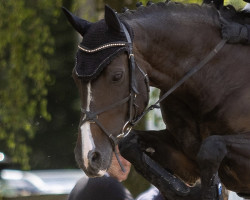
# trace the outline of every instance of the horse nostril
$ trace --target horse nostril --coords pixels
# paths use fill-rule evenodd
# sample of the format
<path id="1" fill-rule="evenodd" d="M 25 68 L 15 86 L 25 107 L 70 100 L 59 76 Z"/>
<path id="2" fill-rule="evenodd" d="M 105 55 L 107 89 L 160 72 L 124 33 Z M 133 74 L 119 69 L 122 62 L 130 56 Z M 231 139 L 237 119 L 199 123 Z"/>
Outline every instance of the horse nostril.
<path id="1" fill-rule="evenodd" d="M 96 152 L 94 152 L 92 156 L 92 160 L 93 162 L 98 161 L 98 160 L 100 156 L 100 154 Z"/>
<path id="2" fill-rule="evenodd" d="M 88 158 L 91 166 L 95 168 L 99 168 L 101 164 L 101 154 L 99 152 L 95 151 L 90 151 L 88 155 Z"/>

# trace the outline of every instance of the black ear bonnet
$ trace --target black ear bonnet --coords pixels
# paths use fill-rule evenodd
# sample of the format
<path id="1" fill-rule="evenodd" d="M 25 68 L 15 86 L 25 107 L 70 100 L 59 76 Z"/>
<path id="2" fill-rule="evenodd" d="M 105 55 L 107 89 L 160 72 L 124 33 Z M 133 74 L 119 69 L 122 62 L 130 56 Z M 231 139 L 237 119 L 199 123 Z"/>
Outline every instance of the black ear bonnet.
<path id="1" fill-rule="evenodd" d="M 113 44 L 123 44 L 128 41 L 126 41 L 125 33 L 121 32 L 117 33 L 118 32 L 111 32 L 108 28 L 104 20 L 102 20 L 92 25 L 87 33 L 84 37 L 82 42 L 79 47 L 76 57 L 76 63 L 75 70 L 78 76 L 88 81 L 97 77 L 104 68 L 117 56 L 122 53 L 126 51 L 126 46 L 119 46 L 107 47 L 104 45 Z M 81 49 L 82 46 L 86 49 L 90 49 L 90 52 L 86 52 Z M 98 48 L 102 48 L 99 51 Z M 91 52 L 92 49 L 95 52 Z"/>
<path id="2" fill-rule="evenodd" d="M 76 59 L 75 71 L 78 77 L 80 77 L 84 80 L 89 81 L 96 78 L 108 64 L 110 64 L 113 59 L 122 53 L 127 52 L 129 46 L 127 42 L 126 36 L 123 30 L 121 22 L 118 17 L 116 13 L 110 8 L 107 5 L 105 8 L 105 19 L 99 21 L 95 23 L 90 23 L 75 16 L 65 9 L 63 9 L 68 19 L 72 25 L 83 37 L 83 39 L 78 48 Z M 132 30 L 124 23 L 123 23 L 128 30 L 131 37 L 132 37 Z M 84 30 L 84 32 L 79 32 L 79 30 Z M 87 30 L 83 26 L 87 26 Z"/>

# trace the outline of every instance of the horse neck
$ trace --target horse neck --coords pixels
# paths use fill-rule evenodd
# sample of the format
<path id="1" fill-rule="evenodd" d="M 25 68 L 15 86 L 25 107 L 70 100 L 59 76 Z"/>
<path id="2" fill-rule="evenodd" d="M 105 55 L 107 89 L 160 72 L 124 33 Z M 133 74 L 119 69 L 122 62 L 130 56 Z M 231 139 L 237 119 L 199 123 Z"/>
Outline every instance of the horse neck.
<path id="1" fill-rule="evenodd" d="M 166 87 L 165 83 L 171 85 L 183 76 L 189 69 L 195 65 L 211 51 L 220 39 L 219 34 L 219 21 L 217 15 L 212 19 L 208 19 L 206 15 L 197 16 L 193 16 L 191 12 L 179 10 L 177 11 L 173 11 L 169 10 L 168 12 L 173 12 L 168 14 L 156 12 L 156 16 L 148 15 L 145 17 L 134 19 L 128 22 L 132 27 L 134 31 L 134 44 L 135 52 L 138 64 L 146 70 L 149 76 L 151 85 L 161 89 Z"/>

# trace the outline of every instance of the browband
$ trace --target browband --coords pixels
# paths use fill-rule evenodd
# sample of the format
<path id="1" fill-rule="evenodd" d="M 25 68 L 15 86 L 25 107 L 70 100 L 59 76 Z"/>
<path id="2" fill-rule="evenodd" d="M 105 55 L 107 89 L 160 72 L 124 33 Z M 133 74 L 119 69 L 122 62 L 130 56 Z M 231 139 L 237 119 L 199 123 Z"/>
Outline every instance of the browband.
<path id="1" fill-rule="evenodd" d="M 125 42 L 113 42 L 105 44 L 93 49 L 90 49 L 86 47 L 79 45 L 78 46 L 79 49 L 87 53 L 93 53 L 109 48 L 121 46 L 126 46 L 127 43 Z"/>

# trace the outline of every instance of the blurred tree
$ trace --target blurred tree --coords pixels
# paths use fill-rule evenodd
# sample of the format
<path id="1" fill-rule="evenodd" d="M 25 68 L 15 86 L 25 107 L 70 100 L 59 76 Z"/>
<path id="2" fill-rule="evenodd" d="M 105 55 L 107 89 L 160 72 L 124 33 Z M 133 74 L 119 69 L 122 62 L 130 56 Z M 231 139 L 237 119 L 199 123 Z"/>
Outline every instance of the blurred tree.
<path id="1" fill-rule="evenodd" d="M 51 84 L 47 86 L 47 109 L 51 116 L 51 120 L 47 120 L 44 118 L 39 116 L 35 118 L 37 129 L 35 137 L 31 140 L 29 140 L 29 145 L 32 149 L 30 156 L 30 165 L 32 169 L 64 168 L 69 167 L 75 167 L 73 150 L 76 137 L 79 112 L 75 107 L 78 95 L 71 75 L 74 64 L 75 53 L 77 37 L 75 33 L 67 21 L 61 9 L 62 5 L 71 11 L 73 0 L 62 0 L 60 5 L 53 8 L 59 12 L 55 23 L 48 23 L 49 28 L 51 33 L 51 37 L 54 41 L 54 53 L 47 57 L 50 68 L 49 72 L 51 79 Z M 48 20 L 52 20 L 54 18 L 48 15 L 43 17 Z"/>
<path id="2" fill-rule="evenodd" d="M 51 32 L 51 37 L 54 38 L 54 47 L 56 51 L 48 58 L 48 62 L 51 67 L 50 70 L 50 74 L 53 84 L 51 84 L 47 87 L 48 91 L 47 97 L 48 103 L 47 107 L 48 111 L 51 115 L 51 120 L 47 120 L 43 118 L 36 118 L 37 126 L 39 127 L 33 140 L 30 140 L 29 144 L 32 148 L 31 159 L 31 168 L 36 169 L 65 168 L 72 168 L 76 167 L 76 163 L 74 159 L 74 154 L 73 152 L 77 136 L 77 130 L 80 113 L 80 105 L 78 97 L 78 92 L 71 75 L 75 60 L 75 54 L 77 47 L 78 36 L 67 20 L 60 8 L 62 5 L 79 16 L 80 9 L 79 9 L 86 0 L 77 1 L 71 0 L 62 0 L 62 4 L 54 9 L 59 10 L 60 15 L 58 15 L 57 22 L 53 24 L 49 24 Z"/>
<path id="3" fill-rule="evenodd" d="M 197 4 L 201 4 L 203 0 L 176 0 L 176 2 L 187 3 L 191 3 L 189 4 L 193 3 Z"/>
<path id="4" fill-rule="evenodd" d="M 31 159 L 31 167 L 36 169 L 63 168 L 73 168 L 77 167 L 74 155 L 74 149 L 77 138 L 78 124 L 80 117 L 80 104 L 78 91 L 71 75 L 75 62 L 75 56 L 79 40 L 81 40 L 81 36 L 74 30 L 67 20 L 59 6 L 57 9 L 61 12 L 55 24 L 50 24 L 51 36 L 55 39 L 54 46 L 56 50 L 53 55 L 50 56 L 48 62 L 51 67 L 50 74 L 54 84 L 48 85 L 48 93 L 47 97 L 48 101 L 48 111 L 51 115 L 51 120 L 49 121 L 42 118 L 38 118 L 36 119 L 39 129 L 37 130 L 35 138 L 30 143 L 32 148 Z M 95 5 L 92 0 L 63 0 L 62 5 L 76 15 L 90 21 L 96 21 L 97 17 L 97 14 L 95 10 Z"/>
<path id="5" fill-rule="evenodd" d="M 48 91 L 46 85 L 53 83 L 49 71 L 48 56 L 52 54 L 54 50 L 53 46 L 54 44 L 49 25 L 55 23 L 59 12 L 55 7 L 61 4 L 61 0 L 49 1 L 51 0 L 39 0 L 35 1 L 29 0 L 1 0 L 0 3 L 0 58 L 0 146 L 1 150 L 12 156 L 12 160 L 21 164 L 26 169 L 29 162 L 28 153 L 32 150 L 26 145 L 26 141 L 34 136 L 34 134 L 37 129 L 37 125 L 34 119 L 36 115 L 47 120 L 51 120 L 51 116 L 47 111 L 47 101 L 46 96 Z"/>
<path id="6" fill-rule="evenodd" d="M 106 0 L 102 0 L 103 2 L 103 4 L 107 4 L 111 7 L 115 9 L 117 12 L 121 12 L 122 10 L 122 8 L 127 7 L 130 9 L 135 9 L 136 2 L 138 2 L 138 0 L 128 0 L 118 1 Z"/>

